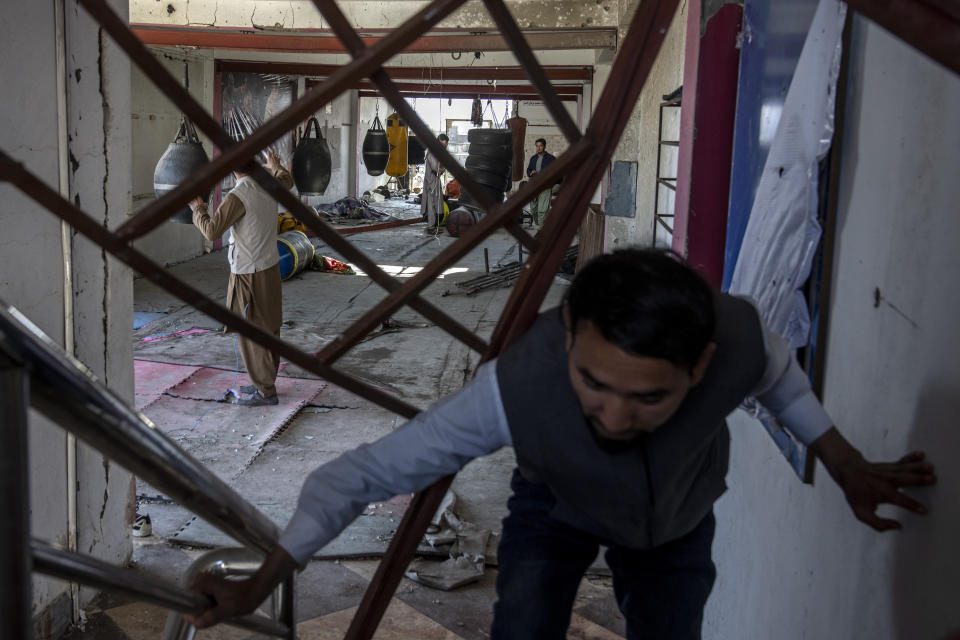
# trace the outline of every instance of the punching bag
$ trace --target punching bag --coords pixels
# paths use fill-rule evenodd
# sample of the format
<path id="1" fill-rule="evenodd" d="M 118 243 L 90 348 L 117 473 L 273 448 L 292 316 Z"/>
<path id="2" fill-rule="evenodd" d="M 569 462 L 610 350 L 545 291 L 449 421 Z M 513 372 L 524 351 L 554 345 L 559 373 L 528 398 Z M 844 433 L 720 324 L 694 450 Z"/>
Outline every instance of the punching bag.
<path id="1" fill-rule="evenodd" d="M 389 151 L 389 145 L 385 131 L 377 115 L 371 127 L 367 132 L 362 145 L 362 158 L 368 174 L 372 176 L 378 176 L 383 174 L 388 161 Z"/>
<path id="2" fill-rule="evenodd" d="M 418 139 L 415 133 L 409 133 L 407 138 L 408 150 L 408 158 L 407 163 L 410 165 L 421 165 L 425 163 L 425 155 L 426 151 L 425 147 Z"/>
<path id="3" fill-rule="evenodd" d="M 326 141 L 321 134 L 318 122 L 315 117 L 311 117 L 308 122 L 304 134 L 293 153 L 291 173 L 295 184 L 301 195 L 323 194 L 330 182 L 332 165 L 330 151 Z M 317 135 L 311 138 L 311 127 Z"/>
<path id="4" fill-rule="evenodd" d="M 156 165 L 154 176 L 154 187 L 155 195 L 158 199 L 176 187 L 196 171 L 209 162 L 208 157 L 202 146 L 192 123 L 186 116 L 182 116 L 180 127 L 174 141 L 170 143 Z M 188 205 L 174 213 L 169 220 L 186 224 L 192 224 L 192 213 Z M 209 203 L 209 196 L 202 196 L 204 203 Z"/>
<path id="5" fill-rule="evenodd" d="M 406 125 L 401 122 L 399 114 L 395 112 L 387 118 L 386 134 L 390 148 L 386 171 L 388 175 L 395 177 L 406 175 L 408 170 L 407 161 L 407 137 L 408 133 Z"/>
<path id="6" fill-rule="evenodd" d="M 512 147 L 513 151 L 512 170 L 512 181 L 519 181 L 524 179 L 524 145 L 527 122 L 525 118 L 516 116 L 507 120 L 507 124 L 512 133 Z"/>

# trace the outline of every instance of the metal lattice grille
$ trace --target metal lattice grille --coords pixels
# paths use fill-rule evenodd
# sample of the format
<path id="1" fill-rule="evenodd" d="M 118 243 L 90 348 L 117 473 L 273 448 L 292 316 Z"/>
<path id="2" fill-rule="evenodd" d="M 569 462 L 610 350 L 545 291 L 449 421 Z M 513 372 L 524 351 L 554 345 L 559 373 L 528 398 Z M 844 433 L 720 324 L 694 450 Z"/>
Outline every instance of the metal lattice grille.
<path id="1" fill-rule="evenodd" d="M 313 0 L 353 59 L 237 144 L 146 48 L 103 0 L 77 0 L 167 97 L 223 152 L 184 182 L 111 233 L 0 150 L 0 178 L 11 183 L 109 253 L 178 298 L 301 367 L 387 409 L 409 418 L 418 412 L 412 405 L 332 367 L 336 361 L 403 304 L 412 308 L 490 360 L 530 325 L 605 171 L 676 11 L 678 0 L 641 0 L 585 134 L 580 134 L 503 0 L 482 0 L 570 146 L 557 160 L 504 203 L 494 203 L 489 195 L 445 149 L 402 96 L 382 66 L 462 5 L 466 0 L 435 0 L 373 46 L 367 48 L 333 0 Z M 256 154 L 367 75 L 425 145 L 487 214 L 411 279 L 400 282 L 380 269 L 375 262 L 324 222 L 253 159 Z M 388 295 L 315 356 L 308 354 L 238 316 L 169 273 L 132 246 L 133 241 L 155 229 L 199 193 L 206 192 L 235 168 L 244 170 L 323 241 L 359 267 L 386 291 Z M 532 252 L 488 343 L 419 295 L 436 278 L 502 226 Z M 346 637 L 371 638 L 431 516 L 452 480 L 451 476 L 416 494 L 360 606 Z M 960 71 L 960 18 L 921 0 L 876 3 L 865 0 L 852 0 L 849 4 L 952 69 Z M 524 232 L 516 221 L 522 206 L 562 178 L 566 181 L 543 231 L 542 242 Z"/>

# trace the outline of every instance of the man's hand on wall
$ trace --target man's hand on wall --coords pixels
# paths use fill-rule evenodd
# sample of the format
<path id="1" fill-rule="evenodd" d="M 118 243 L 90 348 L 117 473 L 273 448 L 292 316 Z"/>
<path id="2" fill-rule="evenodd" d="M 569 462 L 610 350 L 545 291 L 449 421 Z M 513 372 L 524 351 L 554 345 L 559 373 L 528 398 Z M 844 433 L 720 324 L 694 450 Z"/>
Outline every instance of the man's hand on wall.
<path id="1" fill-rule="evenodd" d="M 894 504 L 918 514 L 928 513 L 926 507 L 900 491 L 904 487 L 933 485 L 937 482 L 934 466 L 926 461 L 924 452 L 912 452 L 893 463 L 878 463 L 868 461 L 833 427 L 811 444 L 810 448 L 819 457 L 842 490 L 851 508 L 858 519 L 878 531 L 900 529 L 902 525 L 896 520 L 880 517 L 875 513 L 878 506 L 885 503 Z"/>

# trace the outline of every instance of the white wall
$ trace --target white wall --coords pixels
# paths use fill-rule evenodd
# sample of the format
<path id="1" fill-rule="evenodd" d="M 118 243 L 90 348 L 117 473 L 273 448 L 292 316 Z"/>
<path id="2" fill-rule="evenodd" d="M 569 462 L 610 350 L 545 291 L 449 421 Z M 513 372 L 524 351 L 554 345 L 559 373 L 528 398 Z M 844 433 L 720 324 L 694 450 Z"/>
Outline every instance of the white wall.
<path id="1" fill-rule="evenodd" d="M 678 9 L 611 161 L 637 161 L 636 213 L 634 218 L 606 216 L 606 247 L 610 250 L 631 246 L 653 246 L 655 228 L 654 211 L 657 157 L 659 151 L 658 134 L 659 107 L 663 95 L 671 93 L 682 84 L 687 15 L 687 3 L 683 2 Z M 635 0 L 620 0 L 620 44 L 626 35 L 637 4 Z M 678 129 L 680 109 L 666 109 L 664 127 L 665 139 L 677 139 L 673 135 Z M 597 69 L 594 100 L 599 98 L 609 76 L 611 64 L 601 64 Z M 667 177 L 676 177 L 675 173 L 670 175 L 667 167 L 676 167 L 676 151 L 672 148 L 667 148 L 662 159 L 666 166 L 660 172 Z M 662 187 L 660 197 L 671 199 L 672 192 Z M 660 203 L 660 211 L 670 211 L 670 203 Z"/>
<path id="2" fill-rule="evenodd" d="M 74 3 L 66 3 L 66 91 L 70 200 L 109 227 L 122 221 L 130 198 L 129 165 L 129 70 L 125 59 Z M 59 156 L 54 3 L 0 3 L 0 75 L 5 82 L 1 112 L 6 126 L 0 128 L 0 146 L 56 190 L 59 179 Z M 0 257 L 0 298 L 17 306 L 62 346 L 65 336 L 63 248 L 59 220 L 5 183 L 0 185 L 0 219 L 3 229 Z M 120 395 L 133 403 L 130 333 L 132 325 L 132 290 L 129 272 L 77 235 L 68 241 L 72 252 L 73 289 L 69 294 L 74 307 L 72 335 L 77 356 Z M 131 550 L 126 519 L 131 487 L 130 475 L 82 447 L 78 454 L 77 500 L 80 550 L 116 564 L 127 560 Z M 30 428 L 31 534 L 64 545 L 67 541 L 66 437 L 63 431 L 31 413 Z M 61 606 L 69 591 L 65 583 L 36 576 L 33 588 L 33 613 L 41 631 L 58 632 L 68 620 L 71 606 Z M 126 2 L 112 1 L 114 10 L 125 16 Z M 92 595 L 84 591 L 80 605 Z"/>
<path id="3" fill-rule="evenodd" d="M 132 199 L 129 212 L 131 216 L 154 201 L 153 174 L 158 161 L 176 135 L 181 121 L 181 112 L 135 65 L 131 65 L 131 111 Z M 135 242 L 135 246 L 156 262 L 163 265 L 179 262 L 201 255 L 206 245 L 202 236 L 194 226 L 168 221 Z M 174 50 L 153 50 L 154 55 L 174 77 L 184 81 L 185 63 L 189 68 L 190 94 L 209 110 L 212 104 L 213 86 L 213 63 L 209 55 L 197 54 L 186 56 Z M 206 137 L 198 131 L 208 157 L 212 158 L 212 145 Z"/>
<path id="4" fill-rule="evenodd" d="M 718 529 L 714 552 L 720 576 L 706 611 L 705 638 L 943 638 L 960 630 L 957 583 L 960 579 L 960 473 L 953 461 L 960 450 L 960 337 L 958 333 L 960 274 L 960 182 L 955 178 L 960 161 L 960 79 L 879 28 L 855 17 L 841 181 L 824 402 L 835 422 L 871 459 L 894 459 L 913 449 L 925 450 L 938 468 L 939 486 L 912 492 L 931 508 L 926 518 L 892 510 L 905 526 L 902 532 L 877 534 L 855 520 L 823 467 L 818 468 L 815 487 L 800 485 L 760 426 L 739 415 L 731 424 L 734 441 L 728 494 L 717 504 Z"/>

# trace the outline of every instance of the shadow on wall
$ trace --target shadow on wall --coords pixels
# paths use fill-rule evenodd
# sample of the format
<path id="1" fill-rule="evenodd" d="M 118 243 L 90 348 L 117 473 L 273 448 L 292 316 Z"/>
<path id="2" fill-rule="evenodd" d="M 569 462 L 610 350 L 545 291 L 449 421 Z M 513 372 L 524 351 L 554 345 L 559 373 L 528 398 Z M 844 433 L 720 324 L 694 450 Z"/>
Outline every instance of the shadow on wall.
<path id="1" fill-rule="evenodd" d="M 938 485 L 916 493 L 920 500 L 930 508 L 930 514 L 920 522 L 897 533 L 899 539 L 894 549 L 891 600 L 894 608 L 893 617 L 896 638 L 926 638 L 948 640 L 960 640 L 960 467 L 956 464 L 960 453 L 960 430 L 956 421 L 960 413 L 960 387 L 931 386 L 920 396 L 908 443 L 908 451 L 925 450 L 932 463 L 936 465 Z"/>

